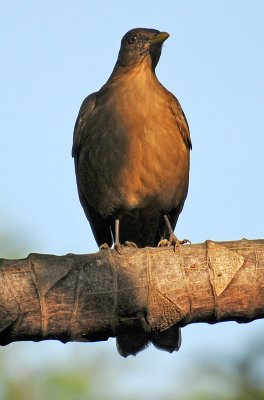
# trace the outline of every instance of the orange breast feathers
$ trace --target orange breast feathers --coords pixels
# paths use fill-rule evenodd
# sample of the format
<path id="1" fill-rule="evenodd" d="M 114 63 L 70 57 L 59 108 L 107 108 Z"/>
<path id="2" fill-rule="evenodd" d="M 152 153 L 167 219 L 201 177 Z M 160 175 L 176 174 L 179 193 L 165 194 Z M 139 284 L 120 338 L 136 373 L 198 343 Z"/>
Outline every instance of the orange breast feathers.
<path id="1" fill-rule="evenodd" d="M 150 123 L 135 127 L 135 129 L 129 131 L 129 144 L 128 148 L 127 161 L 119 172 L 119 177 L 118 181 L 119 185 L 120 195 L 128 208 L 144 208 L 149 201 L 159 202 L 162 197 L 161 209 L 170 209 L 177 206 L 183 197 L 188 185 L 189 163 L 189 154 L 175 122 L 169 128 L 165 117 L 166 123 L 161 120 L 153 117 L 148 119 Z"/>
<path id="2" fill-rule="evenodd" d="M 131 83 L 131 87 L 127 87 L 128 83 L 120 91 L 119 95 L 121 107 L 118 107 L 119 121 L 123 121 L 123 115 L 130 116 L 122 122 L 123 130 L 122 134 L 126 136 L 127 150 L 126 159 L 118 173 L 118 184 L 123 204 L 128 208 L 144 208 L 148 202 L 162 202 L 162 208 L 169 209 L 177 206 L 184 196 L 188 186 L 189 162 L 189 150 L 184 142 L 175 117 L 169 104 L 164 104 L 168 99 L 163 95 L 159 97 L 159 92 L 165 89 L 161 86 L 152 91 L 150 85 L 157 84 L 155 81 L 139 82 L 135 78 Z M 144 84 L 148 84 L 148 90 L 144 90 Z M 123 111 L 128 106 L 129 110 Z"/>
<path id="3" fill-rule="evenodd" d="M 189 149 L 184 141 L 178 125 L 176 117 L 171 108 L 172 96 L 148 70 L 144 75 L 138 69 L 123 80 L 114 81 L 101 89 L 97 97 L 97 104 L 89 123 L 89 145 L 80 155 L 80 169 L 82 173 L 81 185 L 84 185 L 90 205 L 100 214 L 106 216 L 110 214 L 119 207 L 125 210 L 130 210 L 134 208 L 144 208 L 151 204 L 156 204 L 160 210 L 170 210 L 178 205 L 186 197 L 188 185 L 189 163 Z M 142 64 L 140 68 L 146 68 Z"/>

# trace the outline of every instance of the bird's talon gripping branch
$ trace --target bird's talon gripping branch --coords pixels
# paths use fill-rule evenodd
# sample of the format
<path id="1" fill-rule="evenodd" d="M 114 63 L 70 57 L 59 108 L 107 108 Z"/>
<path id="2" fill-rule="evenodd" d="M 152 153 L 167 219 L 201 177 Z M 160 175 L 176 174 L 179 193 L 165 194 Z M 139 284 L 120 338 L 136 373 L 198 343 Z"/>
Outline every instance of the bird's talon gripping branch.
<path id="1" fill-rule="evenodd" d="M 106 243 L 104 243 L 99 246 L 99 250 L 110 250 L 110 248 L 108 244 Z"/>
<path id="2" fill-rule="evenodd" d="M 125 246 L 132 248 L 137 248 L 137 247 L 136 243 L 129 241 L 125 241 Z"/>
<path id="3" fill-rule="evenodd" d="M 114 244 L 114 248 L 121 256 L 122 254 L 122 247 L 124 247 L 137 248 L 137 245 L 134 243 L 129 241 L 125 241 L 125 244 L 123 245 L 120 244 L 120 242 L 115 242 Z"/>
<path id="4" fill-rule="evenodd" d="M 174 252 L 178 246 L 186 244 L 191 244 L 191 242 L 187 239 L 179 240 L 174 233 L 171 233 L 169 237 L 169 241 L 168 239 L 163 239 L 158 243 L 158 247 L 165 247 L 174 246 Z"/>
<path id="5" fill-rule="evenodd" d="M 170 246 L 174 246 L 174 252 L 176 252 L 176 248 L 187 243 L 192 243 L 187 239 L 179 240 L 175 234 L 173 233 L 171 233 L 169 239 Z"/>
<path id="6" fill-rule="evenodd" d="M 171 235 L 170 233 L 169 241 L 170 245 L 174 245 L 178 246 L 179 245 L 183 245 L 189 243 L 187 244 L 191 244 L 190 240 L 187 239 L 179 240 L 173 232 Z"/>
<path id="7" fill-rule="evenodd" d="M 171 243 L 170 243 L 168 239 L 163 239 L 161 240 L 160 240 L 157 246 L 158 247 L 165 247 L 170 246 Z"/>
<path id="8" fill-rule="evenodd" d="M 188 239 L 182 239 L 181 241 L 180 239 L 180 244 L 184 245 L 185 244 L 191 244 L 191 241 Z"/>
<path id="9" fill-rule="evenodd" d="M 119 242 L 115 242 L 114 244 L 114 248 L 117 252 L 118 254 L 122 255 L 122 246 Z"/>

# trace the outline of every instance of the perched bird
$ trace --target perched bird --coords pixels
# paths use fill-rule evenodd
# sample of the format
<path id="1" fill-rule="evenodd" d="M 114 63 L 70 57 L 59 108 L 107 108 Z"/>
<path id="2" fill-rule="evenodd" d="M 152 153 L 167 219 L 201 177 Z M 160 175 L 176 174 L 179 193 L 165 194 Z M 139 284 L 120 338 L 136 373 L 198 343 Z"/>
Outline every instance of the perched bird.
<path id="1" fill-rule="evenodd" d="M 117 61 L 107 82 L 99 91 L 91 94 L 84 100 L 75 124 L 72 154 L 74 158 L 77 183 L 80 200 L 90 224 L 97 243 L 100 248 L 110 247 L 113 243 L 116 250 L 121 253 L 123 244 L 140 247 L 175 244 L 179 242 L 173 232 L 187 195 L 189 178 L 189 155 L 191 147 L 191 140 L 187 121 L 178 100 L 157 79 L 155 69 L 160 58 L 163 42 L 169 37 L 168 33 L 153 29 L 137 28 L 126 33 L 122 39 Z M 136 353 L 152 341 L 156 347 L 171 351 L 178 350 L 180 338 L 179 329 L 172 327 L 162 333 L 150 336 L 143 334 L 138 336 L 124 335 L 117 340 L 120 353 L 125 356 Z"/>

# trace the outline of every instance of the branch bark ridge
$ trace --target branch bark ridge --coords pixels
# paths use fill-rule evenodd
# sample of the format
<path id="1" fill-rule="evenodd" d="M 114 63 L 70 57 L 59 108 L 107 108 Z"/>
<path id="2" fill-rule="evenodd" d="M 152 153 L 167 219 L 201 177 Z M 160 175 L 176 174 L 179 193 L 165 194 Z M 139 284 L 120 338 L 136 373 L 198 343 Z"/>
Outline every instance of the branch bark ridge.
<path id="1" fill-rule="evenodd" d="M 0 344 L 4 345 L 13 341 L 55 339 L 65 342 L 72 341 L 95 341 L 106 340 L 121 333 L 139 330 L 159 332 L 175 324 L 182 326 L 196 322 L 213 323 L 230 320 L 245 322 L 264 317 L 264 240 L 241 240 L 233 242 L 211 242 L 182 246 L 175 254 L 171 248 L 124 249 L 122 256 L 113 251 L 100 251 L 96 254 L 76 255 L 71 254 L 60 256 L 37 254 L 30 254 L 27 258 L 19 260 L 0 260 Z"/>

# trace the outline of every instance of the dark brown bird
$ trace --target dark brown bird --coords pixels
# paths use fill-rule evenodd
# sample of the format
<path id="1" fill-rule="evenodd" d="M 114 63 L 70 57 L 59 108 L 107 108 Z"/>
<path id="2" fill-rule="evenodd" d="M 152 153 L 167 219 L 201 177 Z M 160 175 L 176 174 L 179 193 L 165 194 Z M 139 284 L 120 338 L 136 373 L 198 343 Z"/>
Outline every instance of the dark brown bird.
<path id="1" fill-rule="evenodd" d="M 126 33 L 122 40 L 118 58 L 112 73 L 105 85 L 97 92 L 91 94 L 83 101 L 75 126 L 72 154 L 75 160 L 76 177 L 80 200 L 90 224 L 98 246 L 102 248 L 113 245 L 121 253 L 121 244 L 135 245 L 139 247 L 175 244 L 179 242 L 173 232 L 187 195 L 189 178 L 189 157 L 191 142 L 187 120 L 177 99 L 157 79 L 155 69 L 160 57 L 163 42 L 169 37 L 168 33 L 152 29 L 136 28 Z M 123 355 L 135 354 L 152 341 L 156 347 L 171 351 L 178 350 L 180 338 L 179 329 L 172 327 L 160 334 L 128 335 L 117 338 L 119 352 Z"/>

